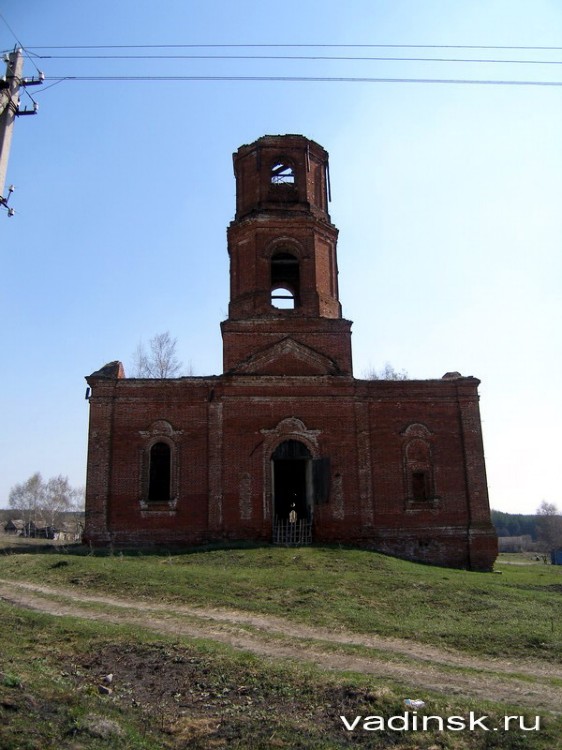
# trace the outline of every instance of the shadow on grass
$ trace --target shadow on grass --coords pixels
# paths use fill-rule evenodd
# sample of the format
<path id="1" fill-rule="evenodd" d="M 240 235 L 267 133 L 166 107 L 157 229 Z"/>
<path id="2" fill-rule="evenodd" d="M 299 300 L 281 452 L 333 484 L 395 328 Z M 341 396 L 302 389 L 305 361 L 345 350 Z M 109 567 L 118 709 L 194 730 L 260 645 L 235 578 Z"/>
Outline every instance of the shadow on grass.
<path id="1" fill-rule="evenodd" d="M 273 544 L 262 542 L 237 541 L 186 546 L 180 545 L 162 545 L 129 547 L 93 547 L 80 543 L 55 543 L 42 540 L 30 540 L 20 541 L 0 547 L 0 556 L 5 555 L 54 554 L 58 555 L 108 557 L 117 557 L 180 556 L 205 552 L 220 551 L 227 551 L 276 548 Z"/>
<path id="2" fill-rule="evenodd" d="M 87 545 L 80 542 L 72 543 L 50 542 L 45 540 L 29 539 L 21 539 L 10 544 L 6 542 L 4 547 L 0 539 L 0 555 L 28 555 L 32 554 L 43 555 L 47 554 L 105 558 L 112 557 L 171 557 L 221 551 L 270 550 L 284 548 L 296 551 L 304 548 L 350 550 L 359 550 L 381 554 L 377 550 L 357 547 L 352 545 L 332 544 L 315 544 L 302 546 L 280 545 L 262 541 L 226 541 L 195 545 L 141 545 L 134 547 L 124 547 L 118 546 L 96 547 Z"/>

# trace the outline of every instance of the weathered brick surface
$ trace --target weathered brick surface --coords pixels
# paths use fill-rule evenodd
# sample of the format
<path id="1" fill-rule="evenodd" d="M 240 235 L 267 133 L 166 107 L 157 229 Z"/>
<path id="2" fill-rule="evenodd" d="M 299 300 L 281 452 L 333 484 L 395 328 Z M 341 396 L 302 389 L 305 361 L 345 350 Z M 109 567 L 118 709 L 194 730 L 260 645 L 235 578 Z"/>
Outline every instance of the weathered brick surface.
<path id="1" fill-rule="evenodd" d="M 237 180 L 237 216 L 229 230 L 231 301 L 229 319 L 222 324 L 225 375 L 159 380 L 126 379 L 116 362 L 87 378 L 92 388 L 88 461 L 86 541 L 95 545 L 194 544 L 222 540 L 272 540 L 276 504 L 275 473 L 286 470 L 271 457 L 281 444 L 296 440 L 306 450 L 306 503 L 315 542 L 356 544 L 412 559 L 445 565 L 489 569 L 497 555 L 496 538 L 490 521 L 476 379 L 459 377 L 422 381 L 360 381 L 351 376 L 350 323 L 342 318 L 337 289 L 336 230 L 328 221 L 326 193 L 327 154 L 320 146 L 299 136 L 267 137 L 240 149 L 234 157 Z M 280 243 L 298 258 L 300 274 L 299 305 L 293 310 L 275 310 L 269 302 L 271 252 Z M 151 447 L 157 442 L 167 443 L 171 454 L 169 503 L 148 500 Z M 294 184 L 271 187 L 270 171 L 278 162 L 292 165 Z M 423 498 L 415 492 L 416 473 L 425 488 Z M 315 473 L 323 465 L 322 483 Z"/>
<path id="2" fill-rule="evenodd" d="M 180 543 L 194 543 L 225 539 L 272 539 L 271 455 L 277 444 L 290 437 L 310 444 L 313 457 L 331 457 L 331 491 L 328 503 L 313 507 L 314 541 L 353 543 L 428 562 L 487 569 L 496 555 L 495 537 L 490 522 L 481 450 L 466 443 L 481 443 L 479 420 L 461 430 L 462 414 L 467 409 L 477 415 L 477 380 L 465 378 L 454 381 L 363 382 L 336 376 L 250 377 L 226 376 L 219 378 L 190 378 L 166 381 L 116 380 L 108 393 L 108 385 L 89 378 L 93 388 L 88 481 L 88 518 L 86 540 L 96 544 Z M 177 462 L 181 468 L 175 508 L 141 508 L 143 450 L 151 424 L 163 419 L 180 433 L 177 444 Z M 403 451 L 405 430 L 412 424 L 422 424 L 430 431 L 436 502 L 409 503 Z M 293 420 L 297 426 L 287 432 L 282 427 L 285 420 Z"/>

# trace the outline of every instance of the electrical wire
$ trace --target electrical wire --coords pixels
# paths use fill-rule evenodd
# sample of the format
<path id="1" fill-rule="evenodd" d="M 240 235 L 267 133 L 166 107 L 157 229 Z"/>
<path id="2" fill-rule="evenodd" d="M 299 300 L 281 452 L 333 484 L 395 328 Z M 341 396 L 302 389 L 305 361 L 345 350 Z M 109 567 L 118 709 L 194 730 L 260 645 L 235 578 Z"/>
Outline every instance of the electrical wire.
<path id="1" fill-rule="evenodd" d="M 364 83 L 431 84 L 455 84 L 478 85 L 515 86 L 562 86 L 562 81 L 516 80 L 466 79 L 409 78 L 336 77 L 320 76 L 228 76 L 223 75 L 207 76 L 181 75 L 176 76 L 170 75 L 157 76 L 153 75 L 146 76 L 138 75 L 124 75 L 106 76 L 100 75 L 98 76 L 55 76 L 49 78 L 58 82 L 69 81 L 109 81 L 113 82 L 122 81 L 153 82 L 174 81 L 242 81 L 285 82 L 341 82 Z"/>
<path id="2" fill-rule="evenodd" d="M 28 45 L 27 50 L 48 49 L 58 50 L 65 49 L 192 49 L 221 48 L 225 49 L 234 48 L 290 48 L 341 49 L 345 48 L 352 49 L 461 49 L 488 50 L 516 50 L 539 51 L 562 51 L 562 46 L 480 45 L 397 44 L 238 44 L 159 44 L 123 45 L 66 45 L 52 46 Z"/>
<path id="3" fill-rule="evenodd" d="M 274 60 L 283 61 L 287 60 L 302 61 L 351 61 L 360 62 L 365 61 L 388 62 L 418 62 L 451 63 L 507 64 L 554 65 L 562 65 L 562 60 L 540 60 L 468 58 L 444 58 L 422 57 L 352 56 L 292 55 L 36 55 L 34 59 L 42 59 L 57 60 L 61 59 L 92 60 L 119 60 L 123 59 L 144 60 Z"/>
<path id="4" fill-rule="evenodd" d="M 149 44 L 131 45 L 30 45 L 25 48 L 26 55 L 38 70 L 35 59 L 134 60 L 238 60 L 386 62 L 415 62 L 479 64 L 534 65 L 562 65 L 562 60 L 480 58 L 341 55 L 317 54 L 139 54 L 40 54 L 39 51 L 54 50 L 202 50 L 206 49 L 223 50 L 238 50 L 257 49 L 266 50 L 389 49 L 448 50 L 476 50 L 561 51 L 562 47 L 556 46 L 399 44 L 161 44 Z M 51 85 L 43 88 L 42 92 L 64 81 L 82 82 L 93 81 L 208 81 L 327 82 L 372 83 L 518 86 L 562 86 L 560 81 L 455 78 L 340 76 L 284 76 L 172 75 L 66 75 L 62 76 L 50 76 Z M 10 28 L 4 17 L 0 14 L 6 25 Z"/>
<path id="5" fill-rule="evenodd" d="M 4 23 L 10 32 L 14 37 L 18 46 L 23 49 L 24 49 L 24 47 L 21 43 L 16 34 L 9 24 L 4 16 L 0 11 L 0 18 Z M 32 62 L 34 65 L 38 73 L 40 73 L 40 72 L 32 59 Z"/>

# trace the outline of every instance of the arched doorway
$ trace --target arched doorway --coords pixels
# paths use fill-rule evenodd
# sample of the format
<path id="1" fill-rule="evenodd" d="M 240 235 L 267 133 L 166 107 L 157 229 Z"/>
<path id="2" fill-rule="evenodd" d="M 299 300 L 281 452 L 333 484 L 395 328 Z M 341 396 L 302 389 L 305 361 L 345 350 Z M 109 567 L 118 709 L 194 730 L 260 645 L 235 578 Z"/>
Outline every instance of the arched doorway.
<path id="1" fill-rule="evenodd" d="M 312 456 L 306 445 L 298 440 L 291 439 L 280 443 L 272 455 L 273 505 L 274 528 L 273 541 L 279 544 L 309 544 L 311 540 L 311 533 L 313 498 L 312 475 Z"/>

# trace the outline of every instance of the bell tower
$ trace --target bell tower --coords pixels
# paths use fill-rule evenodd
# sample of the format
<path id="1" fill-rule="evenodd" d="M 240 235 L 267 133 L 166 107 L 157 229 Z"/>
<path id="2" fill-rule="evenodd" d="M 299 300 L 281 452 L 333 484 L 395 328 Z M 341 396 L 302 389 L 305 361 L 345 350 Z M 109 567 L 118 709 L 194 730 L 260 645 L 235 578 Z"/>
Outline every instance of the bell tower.
<path id="1" fill-rule="evenodd" d="M 233 156 L 236 185 L 236 214 L 227 231 L 230 266 L 230 293 L 229 316 L 222 324 L 224 371 L 228 373 L 291 375 L 327 374 L 351 375 L 351 323 L 343 319 L 339 300 L 336 246 L 338 231 L 331 222 L 328 210 L 328 154 L 320 145 L 300 135 L 264 136 L 251 144 L 242 146 Z"/>

